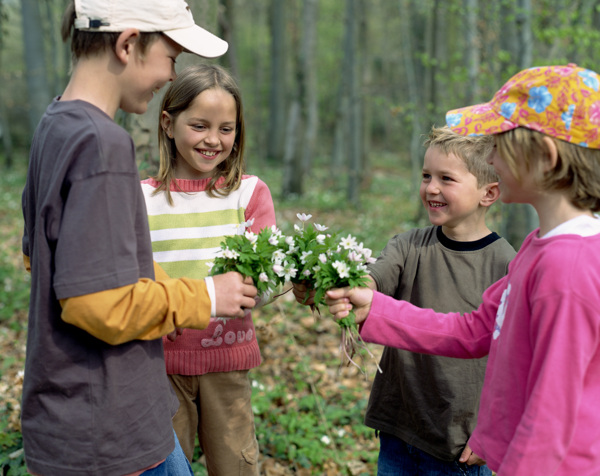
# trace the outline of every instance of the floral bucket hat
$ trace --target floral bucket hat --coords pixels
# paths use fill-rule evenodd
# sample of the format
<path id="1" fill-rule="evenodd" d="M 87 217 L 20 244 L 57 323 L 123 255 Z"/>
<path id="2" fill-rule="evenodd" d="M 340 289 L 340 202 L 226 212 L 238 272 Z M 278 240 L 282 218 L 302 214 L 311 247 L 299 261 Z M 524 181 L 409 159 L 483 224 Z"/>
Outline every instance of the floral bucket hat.
<path id="1" fill-rule="evenodd" d="M 491 135 L 522 127 L 538 131 L 547 135 L 584 147 L 600 149 L 600 77 L 596 72 L 579 67 L 573 63 L 565 66 L 553 66 L 535 67 L 521 71 L 511 78 L 494 96 L 490 102 L 449 111 L 446 115 L 446 122 L 451 129 L 462 135 Z"/>

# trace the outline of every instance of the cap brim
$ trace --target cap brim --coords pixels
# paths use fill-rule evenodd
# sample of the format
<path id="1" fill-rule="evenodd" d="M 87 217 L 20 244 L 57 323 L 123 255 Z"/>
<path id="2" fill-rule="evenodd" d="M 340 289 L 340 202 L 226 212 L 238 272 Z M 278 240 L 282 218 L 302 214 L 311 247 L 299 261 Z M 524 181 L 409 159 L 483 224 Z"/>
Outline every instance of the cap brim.
<path id="1" fill-rule="evenodd" d="M 491 103 L 484 103 L 448 111 L 446 115 L 446 124 L 455 132 L 462 135 L 491 135 L 496 134 L 517 128 L 518 124 L 511 122 L 494 109 Z"/>
<path id="2" fill-rule="evenodd" d="M 166 31 L 162 32 L 189 52 L 207 58 L 214 58 L 224 55 L 228 49 L 228 43 L 220 38 L 196 25 L 185 28 Z"/>

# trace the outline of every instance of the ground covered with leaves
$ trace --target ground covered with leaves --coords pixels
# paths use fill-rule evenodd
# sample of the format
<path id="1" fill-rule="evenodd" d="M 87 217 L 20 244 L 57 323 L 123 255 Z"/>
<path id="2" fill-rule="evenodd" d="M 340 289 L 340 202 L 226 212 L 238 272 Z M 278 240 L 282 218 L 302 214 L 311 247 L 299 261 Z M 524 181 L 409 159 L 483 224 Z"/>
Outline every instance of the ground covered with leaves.
<path id="1" fill-rule="evenodd" d="M 290 293 L 256 314 L 255 321 L 264 361 L 262 365 L 252 372 L 256 387 L 253 399 L 259 442 L 261 446 L 263 475 L 309 475 L 313 474 L 334 475 L 375 475 L 375 465 L 379 444 L 372 431 L 362 424 L 372 380 L 376 370 L 376 362 L 368 356 L 358 357 L 357 361 L 365 373 L 350 365 L 340 352 L 341 329 L 327 313 L 313 315 L 308 307 L 297 304 Z M 381 349 L 374 345 L 372 349 L 378 362 Z"/>

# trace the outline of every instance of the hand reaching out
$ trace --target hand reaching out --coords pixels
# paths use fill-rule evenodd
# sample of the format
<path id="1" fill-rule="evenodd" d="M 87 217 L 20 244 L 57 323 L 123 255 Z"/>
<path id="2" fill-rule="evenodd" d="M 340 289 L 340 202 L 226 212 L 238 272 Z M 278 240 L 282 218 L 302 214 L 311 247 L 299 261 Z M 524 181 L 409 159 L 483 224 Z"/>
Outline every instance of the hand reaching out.
<path id="1" fill-rule="evenodd" d="M 257 294 L 257 290 L 251 278 L 245 278 L 240 274 L 236 272 L 229 272 L 224 274 L 213 276 L 216 298 L 216 315 L 220 317 L 229 317 L 240 318 L 244 317 L 246 310 L 254 307 L 256 303 L 254 298 Z"/>
<path id="2" fill-rule="evenodd" d="M 325 301 L 329 308 L 330 313 L 334 315 L 335 319 L 339 320 L 349 315 L 350 310 L 354 310 L 356 324 L 360 324 L 366 319 L 371 307 L 373 296 L 373 290 L 368 287 L 358 287 L 352 288 L 346 287 L 327 291 Z"/>

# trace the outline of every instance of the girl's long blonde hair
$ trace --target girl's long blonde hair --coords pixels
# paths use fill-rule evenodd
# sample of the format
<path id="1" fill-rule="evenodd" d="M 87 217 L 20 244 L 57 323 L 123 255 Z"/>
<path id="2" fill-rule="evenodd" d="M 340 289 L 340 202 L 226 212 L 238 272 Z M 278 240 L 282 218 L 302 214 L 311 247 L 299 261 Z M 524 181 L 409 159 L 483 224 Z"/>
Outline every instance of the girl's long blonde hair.
<path id="1" fill-rule="evenodd" d="M 231 155 L 217 166 L 207 188 L 207 194 L 212 197 L 219 195 L 225 196 L 240 186 L 241 179 L 245 169 L 244 157 L 245 131 L 241 94 L 235 79 L 223 68 L 217 65 L 209 64 L 199 64 L 185 68 L 177 77 L 167 91 L 163 99 L 159 115 L 158 139 L 160 159 L 159 170 L 155 178 L 160 184 L 154 194 L 164 191 L 169 204 L 174 204 L 170 192 L 171 184 L 175 183 L 174 172 L 177 151 L 174 139 L 168 137 L 167 133 L 160 125 L 163 111 L 169 113 L 174 121 L 181 112 L 187 109 L 195 98 L 205 90 L 219 88 L 231 94 L 236 102 L 236 135 Z M 224 182 L 217 187 L 217 182 L 224 177 Z"/>

